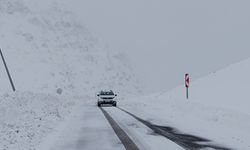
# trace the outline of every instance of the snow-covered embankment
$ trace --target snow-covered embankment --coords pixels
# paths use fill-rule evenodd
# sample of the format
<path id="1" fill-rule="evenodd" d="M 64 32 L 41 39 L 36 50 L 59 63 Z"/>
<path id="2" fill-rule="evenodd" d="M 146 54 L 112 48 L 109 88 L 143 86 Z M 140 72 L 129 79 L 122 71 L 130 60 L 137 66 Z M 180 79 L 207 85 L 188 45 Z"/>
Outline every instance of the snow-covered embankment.
<path id="1" fill-rule="evenodd" d="M 243 150 L 250 149 L 250 138 L 249 134 L 250 130 L 250 111 L 249 107 L 250 103 L 250 97 L 249 93 L 250 85 L 250 73 L 249 69 L 250 59 L 232 65 L 222 70 L 213 73 L 196 81 L 191 82 L 190 91 L 190 98 L 187 100 L 185 96 L 185 89 L 184 85 L 176 88 L 168 92 L 161 92 L 148 96 L 129 100 L 125 102 L 123 107 L 143 118 L 147 119 L 154 123 L 161 125 L 171 126 L 176 128 L 182 132 L 191 134 L 207 138 L 217 143 L 236 149 L 241 149 Z"/>

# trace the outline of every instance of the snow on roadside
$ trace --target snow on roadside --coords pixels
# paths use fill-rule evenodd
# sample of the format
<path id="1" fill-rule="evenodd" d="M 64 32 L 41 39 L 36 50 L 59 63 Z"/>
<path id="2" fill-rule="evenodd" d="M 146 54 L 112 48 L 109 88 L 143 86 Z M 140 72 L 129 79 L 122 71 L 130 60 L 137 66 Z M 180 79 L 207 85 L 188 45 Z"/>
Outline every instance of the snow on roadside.
<path id="1" fill-rule="evenodd" d="M 59 122 L 65 119 L 72 111 L 75 106 L 81 102 L 79 99 L 64 99 L 63 97 L 46 94 L 36 94 L 29 92 L 19 92 L 14 94 L 6 94 L 0 97 L 0 148 L 0 149 L 5 150 L 13 150 L 17 149 L 22 150 L 35 149 L 35 146 L 40 143 L 41 138 L 43 138 L 53 130 L 57 126 Z"/>
<path id="2" fill-rule="evenodd" d="M 183 85 L 168 92 L 162 92 L 147 96 L 131 99 L 124 101 L 121 107 L 125 108 L 139 116 L 152 122 L 161 125 L 170 126 L 176 128 L 182 132 L 199 136 L 212 140 L 212 143 L 220 144 L 234 149 L 245 150 L 250 149 L 250 113 L 249 109 L 250 99 L 249 91 L 250 87 L 250 73 L 249 69 L 250 59 L 248 59 L 230 66 L 220 71 L 214 73 L 208 76 L 193 82 L 191 82 L 190 93 L 190 99 L 186 101 L 185 94 L 185 89 Z"/>
<path id="3" fill-rule="evenodd" d="M 165 126 L 169 126 L 175 128 L 181 132 L 185 134 L 189 134 L 198 136 L 206 138 L 212 140 L 212 143 L 232 148 L 245 150 L 250 148 L 249 140 L 250 140 L 249 134 L 250 119 L 249 115 L 244 114 L 221 108 L 216 108 L 190 102 L 183 102 L 176 100 L 173 101 L 167 98 L 146 97 L 142 98 L 138 98 L 129 100 L 125 103 L 120 106 L 126 109 L 131 112 L 149 121 L 154 124 Z"/>

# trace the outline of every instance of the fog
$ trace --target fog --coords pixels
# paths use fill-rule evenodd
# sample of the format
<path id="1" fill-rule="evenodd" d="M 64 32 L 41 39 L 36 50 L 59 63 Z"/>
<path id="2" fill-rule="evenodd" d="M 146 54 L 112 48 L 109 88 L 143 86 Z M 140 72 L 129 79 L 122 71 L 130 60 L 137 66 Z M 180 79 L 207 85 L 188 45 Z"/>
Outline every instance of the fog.
<path id="1" fill-rule="evenodd" d="M 250 1 L 246 0 L 242 1 L 230 0 L 211 0 L 207 1 L 195 0 L 133 0 L 71 0 L 67 5 L 76 12 L 77 15 L 81 20 L 100 41 L 105 42 L 112 50 L 121 50 L 126 52 L 130 60 L 136 74 L 140 80 L 143 86 L 145 91 L 149 91 L 168 90 L 177 86 L 183 84 L 184 76 L 185 73 L 190 73 L 191 78 L 191 82 L 199 78 L 250 56 L 250 8 Z"/>

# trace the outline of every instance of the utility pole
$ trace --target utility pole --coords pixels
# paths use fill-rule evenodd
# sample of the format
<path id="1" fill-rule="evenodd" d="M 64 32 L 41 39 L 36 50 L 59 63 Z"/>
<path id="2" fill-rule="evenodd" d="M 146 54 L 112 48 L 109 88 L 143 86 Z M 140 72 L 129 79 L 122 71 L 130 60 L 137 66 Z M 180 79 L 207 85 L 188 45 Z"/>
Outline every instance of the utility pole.
<path id="1" fill-rule="evenodd" d="M 16 90 L 12 79 L 10 74 L 5 60 L 1 49 L 0 50 L 1 58 L 2 58 L 6 71 L 11 85 L 12 87 L 13 92 L 17 91 Z"/>

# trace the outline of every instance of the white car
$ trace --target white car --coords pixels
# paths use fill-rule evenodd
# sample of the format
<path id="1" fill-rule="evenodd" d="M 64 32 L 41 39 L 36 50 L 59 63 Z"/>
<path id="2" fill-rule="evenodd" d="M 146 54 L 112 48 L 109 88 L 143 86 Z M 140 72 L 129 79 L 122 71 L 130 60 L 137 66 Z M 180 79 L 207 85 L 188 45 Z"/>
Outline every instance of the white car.
<path id="1" fill-rule="evenodd" d="M 101 91 L 98 95 L 97 93 L 98 98 L 97 105 L 99 107 L 101 107 L 102 104 L 111 104 L 111 105 L 116 107 L 117 103 L 115 100 L 115 99 L 117 95 L 118 94 L 113 94 L 115 93 L 111 90 L 109 91 Z"/>

